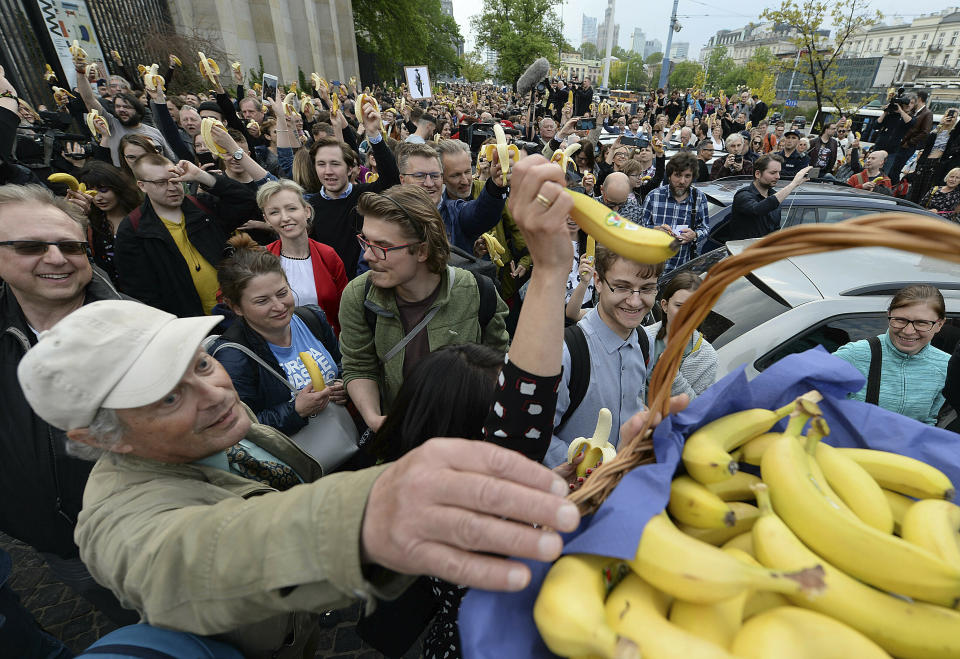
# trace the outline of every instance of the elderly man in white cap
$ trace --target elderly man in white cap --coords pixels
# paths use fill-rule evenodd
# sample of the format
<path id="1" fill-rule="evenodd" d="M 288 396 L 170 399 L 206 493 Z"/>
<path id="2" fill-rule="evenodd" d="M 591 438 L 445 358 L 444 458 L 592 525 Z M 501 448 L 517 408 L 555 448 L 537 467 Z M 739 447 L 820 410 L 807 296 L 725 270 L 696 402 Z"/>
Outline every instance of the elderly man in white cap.
<path id="1" fill-rule="evenodd" d="M 248 657 L 314 657 L 318 631 L 315 615 L 357 599 L 396 597 L 411 580 L 403 574 L 429 574 L 457 583 L 490 589 L 519 590 L 529 582 L 529 570 L 520 563 L 490 556 L 495 553 L 552 561 L 563 546 L 558 535 L 533 524 L 568 532 L 580 521 L 575 506 L 561 498 L 568 486 L 546 468 L 490 443 L 454 439 L 432 440 L 395 463 L 361 471 L 321 476 L 319 465 L 276 430 L 256 423 L 255 415 L 242 405 L 226 371 L 199 346 L 220 317 L 180 318 L 132 301 L 102 301 L 83 306 L 45 333 L 21 361 L 18 374 L 25 396 L 39 416 L 100 456 L 88 480 L 75 535 L 82 558 L 96 579 L 153 625 L 211 636 L 230 643 Z"/>

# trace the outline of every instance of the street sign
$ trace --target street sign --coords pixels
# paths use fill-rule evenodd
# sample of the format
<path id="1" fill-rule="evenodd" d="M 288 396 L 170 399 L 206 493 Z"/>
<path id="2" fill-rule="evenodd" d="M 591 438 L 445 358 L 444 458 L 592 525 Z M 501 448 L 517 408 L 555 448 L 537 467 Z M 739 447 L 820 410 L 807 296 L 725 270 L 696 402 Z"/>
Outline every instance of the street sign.
<path id="1" fill-rule="evenodd" d="M 791 99 L 789 99 L 785 101 L 785 107 L 797 107 L 799 101 Z"/>

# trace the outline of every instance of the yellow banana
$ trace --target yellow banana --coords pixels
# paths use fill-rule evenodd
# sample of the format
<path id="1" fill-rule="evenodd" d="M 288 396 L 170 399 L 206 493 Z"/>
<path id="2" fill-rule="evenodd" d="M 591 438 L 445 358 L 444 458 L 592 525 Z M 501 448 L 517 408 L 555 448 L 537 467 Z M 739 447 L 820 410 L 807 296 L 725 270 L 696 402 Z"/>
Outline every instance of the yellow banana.
<path id="1" fill-rule="evenodd" d="M 748 589 L 731 598 L 712 604 L 699 604 L 676 599 L 671 608 L 669 618 L 671 622 L 692 634 L 723 648 L 729 648 L 742 623 L 745 605 L 751 593 Z M 759 566 L 753 558 L 738 549 L 724 549 L 727 553 L 746 563 Z"/>
<path id="2" fill-rule="evenodd" d="M 364 105 L 368 103 L 378 112 L 380 111 L 380 107 L 376 99 L 371 95 L 363 93 L 358 95 L 356 103 L 357 106 L 361 111 L 360 117 L 362 120 L 363 114 L 362 115 Z"/>
<path id="3" fill-rule="evenodd" d="M 572 90 L 571 89 L 568 93 L 568 97 L 567 102 L 571 107 L 572 109 L 573 105 L 573 100 L 574 95 Z"/>
<path id="4" fill-rule="evenodd" d="M 199 65 L 202 76 L 209 81 L 214 84 L 218 83 L 217 77 L 220 73 L 220 68 L 216 61 L 211 58 L 207 58 L 202 51 L 198 51 L 199 61 Z"/>
<path id="5" fill-rule="evenodd" d="M 568 448 L 568 462 L 572 464 L 574 460 L 581 452 L 585 455 L 583 459 L 577 466 L 577 475 L 585 478 L 587 469 L 595 469 L 599 464 L 613 459 L 616 455 L 616 450 L 609 440 L 612 424 L 612 416 L 608 408 L 601 408 L 598 414 L 598 419 L 593 436 L 589 439 L 581 437 L 574 439 Z"/>
<path id="6" fill-rule="evenodd" d="M 738 461 L 755 466 L 760 466 L 763 453 L 772 442 L 781 436 L 781 433 L 771 432 L 773 433 L 765 433 L 749 441 L 742 446 L 742 451 Z"/>
<path id="7" fill-rule="evenodd" d="M 960 568 L 954 568 L 926 550 L 869 526 L 842 508 L 824 482 L 810 467 L 814 462 L 800 443 L 786 434 L 768 448 L 763 457 L 761 467 L 763 481 L 769 488 L 775 511 L 811 549 L 849 574 L 881 589 L 918 599 L 951 606 L 960 598 Z"/>
<path id="8" fill-rule="evenodd" d="M 892 511 L 879 485 L 863 468 L 833 447 L 819 442 L 820 437 L 829 432 L 826 422 L 821 416 L 813 420 L 807 441 L 807 449 L 811 451 L 827 482 L 840 498 L 860 520 L 884 533 L 893 533 L 894 521 Z"/>
<path id="9" fill-rule="evenodd" d="M 916 501 L 910 497 L 885 489 L 881 489 L 891 509 L 894 521 L 894 533 L 902 536 L 902 524 L 907 511 Z"/>
<path id="10" fill-rule="evenodd" d="M 571 190 L 567 190 L 575 202 L 571 214 L 572 218 L 587 234 L 592 236 L 599 242 L 626 259 L 640 263 L 651 264 L 664 262 L 679 251 L 679 242 L 671 235 L 666 232 L 642 227 L 622 217 L 598 201 L 586 195 Z"/>
<path id="11" fill-rule="evenodd" d="M 745 659 L 767 659 L 774 656 L 780 659 L 849 659 L 853 657 L 860 659 L 890 659 L 890 655 L 861 633 L 829 616 L 799 608 L 787 606 L 774 609 L 756 616 L 746 622 L 737 634 L 730 647 L 734 654 Z"/>
<path id="12" fill-rule="evenodd" d="M 65 105 L 69 102 L 69 98 L 76 98 L 73 94 L 67 90 L 56 86 L 53 86 L 51 89 L 53 93 L 55 101 L 60 105 Z"/>
<path id="13" fill-rule="evenodd" d="M 749 503 L 733 501 L 726 504 L 734 516 L 734 523 L 728 527 L 706 529 L 680 523 L 677 526 L 684 532 L 702 541 L 715 546 L 723 545 L 732 539 L 749 532 L 759 515 L 758 509 Z"/>
<path id="14" fill-rule="evenodd" d="M 561 151 L 559 149 L 554 152 L 551 158 L 551 162 L 558 164 L 564 172 L 566 172 L 569 164 L 573 163 L 574 169 L 577 170 L 576 162 L 572 160 L 572 156 L 582 147 L 579 143 L 574 143 L 569 145 Z"/>
<path id="15" fill-rule="evenodd" d="M 506 136 L 501 125 L 495 122 L 493 128 L 496 140 L 496 144 L 489 144 L 482 147 L 485 156 L 488 161 L 492 162 L 494 153 L 497 153 L 505 186 L 509 183 L 510 171 L 510 162 L 517 163 L 520 157 L 518 146 L 507 143 Z"/>
<path id="16" fill-rule="evenodd" d="M 925 548 L 955 568 L 960 569 L 960 507 L 951 502 L 933 499 L 925 499 L 916 502 L 907 509 L 902 524 L 901 535 L 904 540 Z"/>
<path id="17" fill-rule="evenodd" d="M 487 232 L 482 234 L 485 243 L 492 262 L 498 266 L 503 267 L 504 263 L 502 258 L 506 251 L 502 244 L 499 241 L 492 233 Z"/>
<path id="18" fill-rule="evenodd" d="M 122 66 L 123 63 L 120 55 L 118 51 L 114 49 L 110 51 L 112 56 L 118 65 Z"/>
<path id="19" fill-rule="evenodd" d="M 754 556 L 752 536 L 752 532 L 748 531 L 735 536 L 721 545 L 721 548 L 725 550 L 730 549 L 738 549 L 751 556 Z"/>
<path id="20" fill-rule="evenodd" d="M 288 93 L 294 93 L 298 91 L 297 85 L 297 81 L 291 81 L 288 85 Z"/>
<path id="21" fill-rule="evenodd" d="M 69 52 L 70 52 L 73 58 L 74 62 L 78 63 L 82 63 L 86 60 L 87 56 L 86 52 L 80 45 L 78 40 L 73 40 L 72 44 L 69 48 Z"/>
<path id="22" fill-rule="evenodd" d="M 201 136 L 204 143 L 212 154 L 226 155 L 227 150 L 216 143 L 212 136 L 212 131 L 214 126 L 218 125 L 225 128 L 222 122 L 211 117 L 206 117 L 201 120 Z"/>
<path id="23" fill-rule="evenodd" d="M 349 80 L 349 84 L 354 87 L 358 86 L 357 85 L 357 80 L 356 76 L 351 76 Z"/>
<path id="24" fill-rule="evenodd" d="M 610 103 L 604 101 L 599 104 L 599 112 L 601 115 L 610 114 Z"/>
<path id="25" fill-rule="evenodd" d="M 338 95 L 333 95 L 331 98 L 331 107 L 330 111 L 332 116 L 336 115 L 340 108 L 340 101 Z"/>
<path id="26" fill-rule="evenodd" d="M 860 141 L 861 133 L 859 132 L 855 132 L 855 136 L 856 140 Z"/>
<path id="27" fill-rule="evenodd" d="M 666 593 L 685 600 L 702 603 L 711 603 L 730 598 L 749 588 L 762 589 L 786 593 L 816 593 L 823 587 L 822 570 L 813 561 L 799 572 L 792 573 L 776 572 L 747 565 L 722 550 L 685 534 L 675 527 L 664 512 L 650 519 L 643 531 L 636 556 L 629 563 L 635 572 L 643 575 L 644 579 Z"/>
<path id="28" fill-rule="evenodd" d="M 688 476 L 680 476 L 672 480 L 667 509 L 675 520 L 681 523 L 698 528 L 707 529 L 719 529 L 733 526 L 736 520 L 733 512 L 730 508 L 721 498 L 693 479 Z"/>
<path id="29" fill-rule="evenodd" d="M 644 659 L 663 659 L 679 657 L 686 659 L 736 659 L 723 648 L 692 634 L 667 620 L 666 613 L 670 599 L 635 574 L 628 574 L 613 590 L 608 597 L 605 606 L 607 622 L 617 633 L 633 641 Z"/>
<path id="30" fill-rule="evenodd" d="M 789 599 L 796 605 L 828 615 L 858 630 L 891 654 L 904 659 L 946 659 L 960 657 L 960 612 L 946 608 L 892 596 L 864 584 L 838 569 L 812 552 L 773 511 L 765 485 L 761 485 L 758 491 L 761 515 L 752 532 L 757 558 L 768 568 L 790 570 L 819 560 L 825 571 L 826 590 L 816 598 L 788 595 Z M 901 569 L 909 566 L 897 565 L 889 569 Z M 862 551 L 867 547 L 856 547 Z"/>
<path id="31" fill-rule="evenodd" d="M 589 106 L 589 111 L 590 111 L 592 115 L 593 113 L 595 116 L 597 107 L 596 103 L 591 102 Z"/>
<path id="32" fill-rule="evenodd" d="M 240 73 L 241 73 L 241 69 L 242 65 L 240 61 L 236 61 L 232 62 L 231 67 L 235 72 Z"/>
<path id="33" fill-rule="evenodd" d="M 688 473 L 695 479 L 702 483 L 713 483 L 729 479 L 738 469 L 738 465 L 729 454 L 730 451 L 768 431 L 780 420 L 792 412 L 796 406 L 796 401 L 776 410 L 756 408 L 736 412 L 717 419 L 703 426 L 690 435 L 684 446 L 682 458 Z"/>
<path id="34" fill-rule="evenodd" d="M 321 369 L 310 352 L 299 352 L 299 356 L 310 377 L 315 392 L 323 391 L 326 387 L 326 384 Z"/>
<path id="35" fill-rule="evenodd" d="M 110 131 L 108 122 L 102 117 L 96 109 L 90 109 L 87 114 L 86 119 L 86 123 L 93 137 L 97 140 L 99 135 L 105 135 L 110 136 Z M 96 121 L 97 119 L 101 119 L 102 122 L 99 126 Z"/>
<path id="36" fill-rule="evenodd" d="M 65 183 L 70 190 L 94 197 L 97 193 L 97 189 L 88 189 L 85 183 L 80 182 L 72 175 L 64 173 L 56 173 L 49 175 L 47 180 L 52 183 Z"/>
<path id="37" fill-rule="evenodd" d="M 595 258 L 596 240 L 592 236 L 588 236 L 586 244 L 585 255 L 587 258 L 589 263 L 592 264 L 595 262 Z"/>
<path id="38" fill-rule="evenodd" d="M 475 107 L 478 103 L 478 96 L 476 91 L 472 91 L 472 102 Z"/>
<path id="39" fill-rule="evenodd" d="M 755 484 L 761 482 L 759 477 L 744 471 L 737 471 L 730 479 L 715 483 L 708 483 L 705 487 L 724 501 L 749 501 L 754 500 L 755 496 L 752 489 Z"/>
<path id="40" fill-rule="evenodd" d="M 320 89 L 321 87 L 329 91 L 329 85 L 325 79 L 321 77 L 318 73 L 314 72 L 315 73 L 311 73 L 311 79 L 313 83 L 315 88 Z"/>
<path id="41" fill-rule="evenodd" d="M 177 67 L 182 67 L 182 62 L 178 56 L 171 54 L 171 57 L 173 65 Z"/>
<path id="42" fill-rule="evenodd" d="M 56 75 L 52 68 L 49 64 L 45 64 L 45 72 L 43 75 L 44 79 L 49 82 L 53 82 L 57 81 Z"/>
<path id="43" fill-rule="evenodd" d="M 145 65 L 141 64 L 137 64 L 138 75 L 142 77 L 143 76 L 147 73 L 148 69 Z"/>
<path id="44" fill-rule="evenodd" d="M 347 88 L 346 85 L 345 85 L 341 83 L 340 87 L 340 91 L 344 96 L 348 96 L 349 93 Z"/>
<path id="45" fill-rule="evenodd" d="M 254 120 L 250 120 L 246 125 L 247 130 L 255 130 L 259 131 L 260 127 L 258 123 Z"/>
<path id="46" fill-rule="evenodd" d="M 620 638 L 607 621 L 604 609 L 604 600 L 611 584 L 622 575 L 623 563 L 617 559 L 585 554 L 564 555 L 551 567 L 541 587 L 533 608 L 534 621 L 547 647 L 556 654 L 566 656 L 598 655 L 605 658 L 637 656 L 635 650 L 631 652 L 632 643 Z"/>
<path id="47" fill-rule="evenodd" d="M 783 594 L 767 591 L 750 591 L 743 608 L 741 622 L 768 610 L 782 606 L 789 606 L 790 602 Z M 752 539 L 750 539 L 749 549 L 741 549 L 727 545 L 722 548 L 735 556 L 740 560 L 750 565 L 762 567 L 755 557 L 752 550 Z M 742 535 L 752 538 L 752 533 L 748 532 Z"/>
<path id="48" fill-rule="evenodd" d="M 159 89 L 161 91 L 165 89 L 165 82 L 164 77 L 158 74 L 159 64 L 153 63 L 143 76 L 145 90 L 152 91 Z"/>
<path id="49" fill-rule="evenodd" d="M 301 109 L 308 118 L 312 116 L 316 112 L 316 107 L 311 97 L 305 93 L 301 91 L 300 100 L 300 105 Z"/>
<path id="50" fill-rule="evenodd" d="M 295 103 L 297 96 L 295 92 L 291 92 L 286 94 L 282 102 L 285 115 L 289 117 L 294 115 L 298 112 Z"/>
<path id="51" fill-rule="evenodd" d="M 890 452 L 865 449 L 844 448 L 839 451 L 852 459 L 867 471 L 883 488 L 912 497 L 924 499 L 928 498 L 954 500 L 955 488 L 947 476 L 933 466 L 916 459 Z"/>
<path id="52" fill-rule="evenodd" d="M 375 182 L 379 177 L 376 172 L 368 171 L 366 174 L 364 182 L 369 183 Z"/>

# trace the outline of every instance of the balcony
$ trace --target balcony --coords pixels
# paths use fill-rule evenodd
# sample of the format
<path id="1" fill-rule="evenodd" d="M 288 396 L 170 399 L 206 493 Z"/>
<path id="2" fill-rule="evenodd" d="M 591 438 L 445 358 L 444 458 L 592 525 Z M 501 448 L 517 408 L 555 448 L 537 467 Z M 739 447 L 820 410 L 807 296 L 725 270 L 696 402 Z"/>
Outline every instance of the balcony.
<path id="1" fill-rule="evenodd" d="M 937 45 L 933 45 L 929 46 L 928 51 L 931 53 L 936 53 L 941 52 L 943 48 L 941 44 L 935 44 Z"/>
<path id="2" fill-rule="evenodd" d="M 892 47 L 887 49 L 887 54 L 892 55 L 900 55 L 901 51 L 901 47 Z"/>

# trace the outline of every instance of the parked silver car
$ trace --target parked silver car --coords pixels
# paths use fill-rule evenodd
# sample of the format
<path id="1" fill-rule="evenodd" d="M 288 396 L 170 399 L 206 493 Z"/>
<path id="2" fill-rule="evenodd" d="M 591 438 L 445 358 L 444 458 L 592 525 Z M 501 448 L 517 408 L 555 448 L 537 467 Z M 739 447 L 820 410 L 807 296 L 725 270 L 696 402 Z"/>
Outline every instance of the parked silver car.
<path id="1" fill-rule="evenodd" d="M 745 364 L 748 377 L 753 376 L 784 356 L 821 345 L 831 352 L 843 344 L 883 333 L 887 328 L 886 310 L 892 296 L 901 288 L 910 284 L 927 283 L 939 288 L 945 298 L 948 320 L 932 344 L 951 353 L 960 337 L 960 265 L 907 252 L 883 248 L 857 248 L 788 258 L 756 270 L 729 285 L 701 326 L 701 331 L 717 350 L 719 361 L 718 379 Z M 725 245 L 685 264 L 682 268 L 702 273 L 720 261 L 741 252 L 755 240 L 730 241 Z"/>

